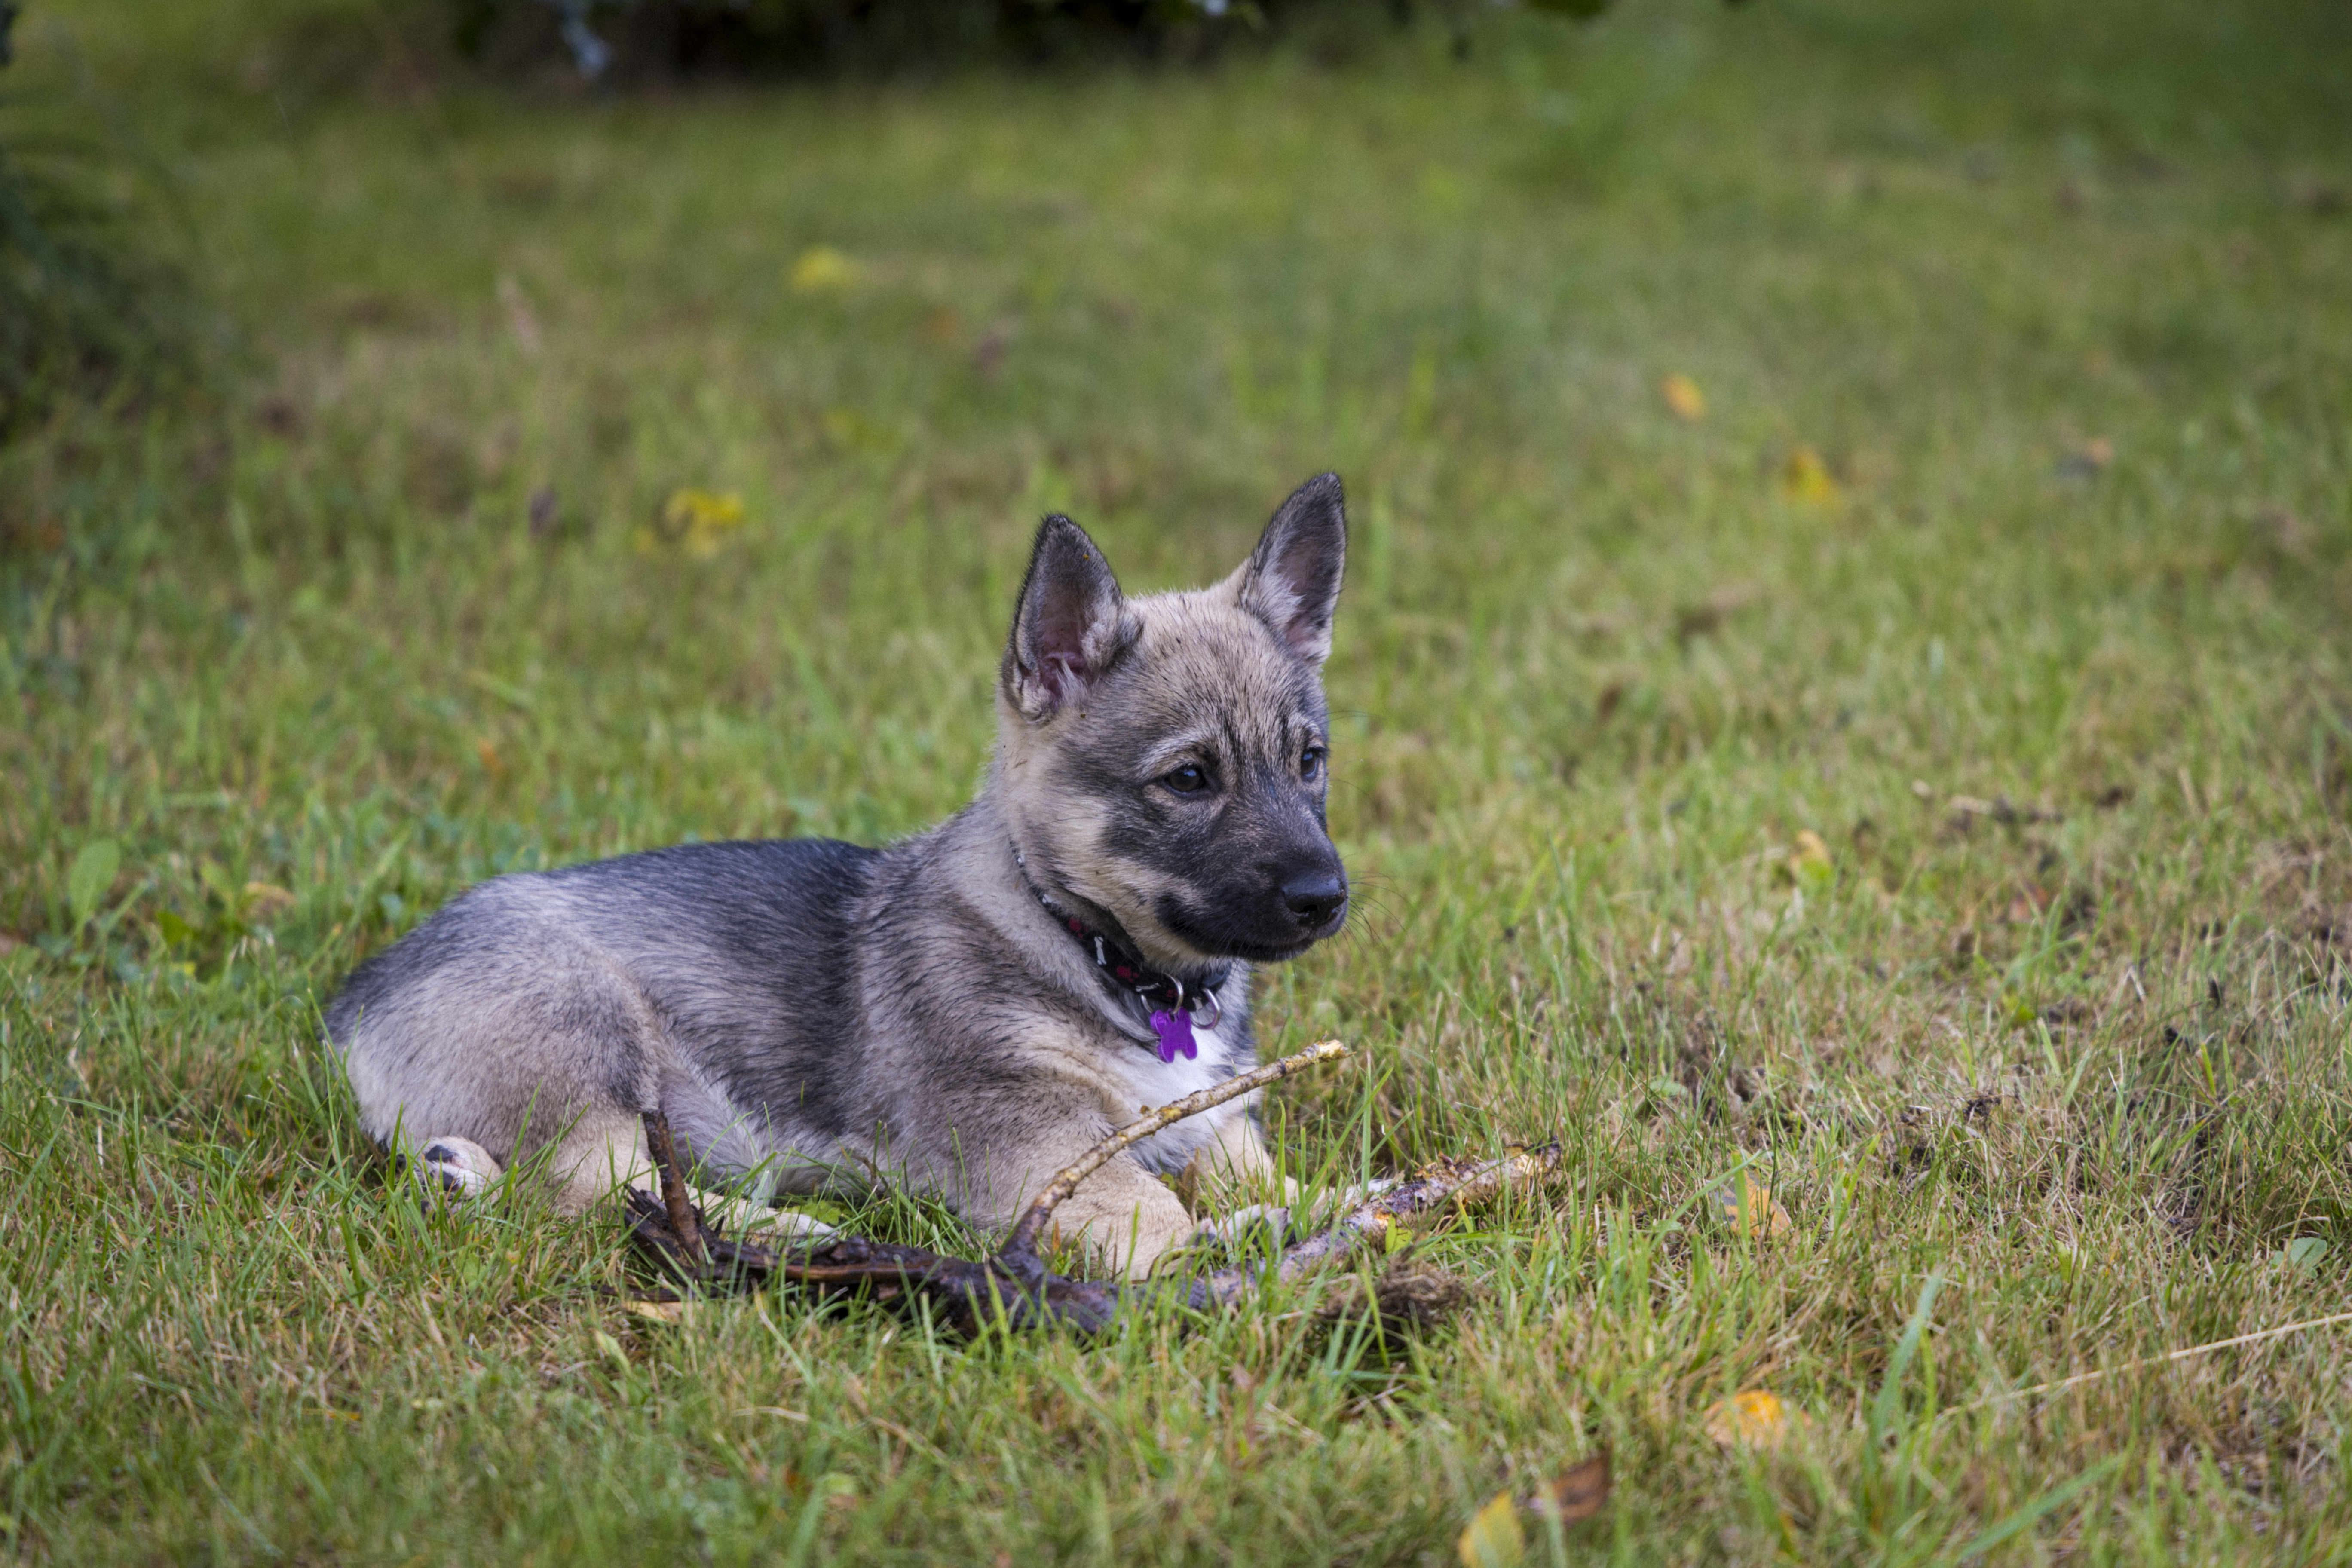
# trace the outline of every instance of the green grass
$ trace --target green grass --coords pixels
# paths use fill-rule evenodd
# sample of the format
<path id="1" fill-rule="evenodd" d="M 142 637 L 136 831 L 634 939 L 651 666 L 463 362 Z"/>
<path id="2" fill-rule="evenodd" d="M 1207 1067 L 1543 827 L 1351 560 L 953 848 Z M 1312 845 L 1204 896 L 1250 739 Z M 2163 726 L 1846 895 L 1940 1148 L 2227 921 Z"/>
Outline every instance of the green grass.
<path id="1" fill-rule="evenodd" d="M 2149 1367 L 2137 1359 L 2340 1310 L 2352 1263 L 2352 225 L 2343 122 L 2352 32 L 2333 5 L 1637 1 L 1590 31 L 1494 16 L 1461 66 L 1433 26 L 1332 67 L 1278 52 L 1210 72 L 1013 78 L 594 100 L 487 86 L 380 44 L 394 14 L 353 2 L 137 7 L 58 0 L 19 28 L 25 75 L 103 95 L 176 165 L 190 257 L 243 341 L 207 398 L 59 413 L 0 452 L 0 1536 L 22 1560 L 1446 1563 L 1475 1507 L 1607 1445 L 1620 1480 L 1604 1517 L 1561 1538 L 1573 1562 L 2141 1562 L 2352 1559 L 2345 1325 Z M 1276 1095 L 1297 1158 L 1373 1172 L 1526 1136 L 1566 1141 L 1568 1179 L 1433 1240 L 1428 1255 L 1487 1288 L 1457 1322 L 1392 1351 L 1306 1321 L 1311 1292 L 1204 1325 L 1148 1314 L 1115 1342 L 952 1343 L 881 1310 L 761 1298 L 667 1329 L 623 1311 L 615 1230 L 555 1220 L 523 1192 L 470 1225 L 424 1216 L 376 1165 L 317 1037 L 316 1007 L 348 968 L 475 879 L 703 836 L 908 833 L 966 799 L 990 744 L 989 683 L 1029 529 L 1051 507 L 1093 528 L 1130 588 L 1195 583 L 1231 566 L 1290 485 L 1328 466 L 1349 481 L 1356 546 L 1333 663 L 1335 826 L 1364 898 L 1348 936 L 1271 981 L 1267 1047 L 1346 1037 L 1361 1063 Z M 748 520 L 705 558 L 651 525 L 678 487 L 740 492 Z M 1798 1412 L 1786 1445 L 1725 1450 L 1705 1430 L 1711 1404 L 1758 1387 Z M 1751 1239 L 1706 1202 L 1742 1166 L 1786 1207 L 1786 1234 Z M 814 245 L 852 258 L 850 287 L 800 294 L 787 279 Z M 1801 444 L 1825 456 L 1841 494 L 1793 500 L 1780 479 Z M 973 1247 L 936 1214 L 905 1205 L 873 1223 Z M 1704 388 L 1702 423 L 1666 411 L 1667 373 Z M 2011 1391 L 2103 1368 L 2110 1376 L 2021 1402 Z"/>

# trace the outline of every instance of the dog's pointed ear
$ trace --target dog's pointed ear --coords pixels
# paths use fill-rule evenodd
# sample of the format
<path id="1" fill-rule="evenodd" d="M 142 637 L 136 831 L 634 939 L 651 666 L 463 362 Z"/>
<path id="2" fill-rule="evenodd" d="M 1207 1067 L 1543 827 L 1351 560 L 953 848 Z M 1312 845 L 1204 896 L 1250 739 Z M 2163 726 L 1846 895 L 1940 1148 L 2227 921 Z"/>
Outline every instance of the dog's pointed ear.
<path id="1" fill-rule="evenodd" d="M 1043 520 L 1022 587 L 1001 672 L 1002 686 L 1014 707 L 1033 721 L 1051 718 L 1100 679 L 1132 639 L 1136 629 L 1108 562 L 1087 532 L 1068 518 L 1056 513 Z"/>
<path id="2" fill-rule="evenodd" d="M 1327 472 L 1306 482 L 1285 501 L 1269 523 L 1252 555 L 1237 574 L 1239 603 L 1271 626 L 1291 648 L 1312 664 L 1320 665 L 1330 651 L 1333 618 L 1344 573 L 1346 526 L 1341 482 L 1336 474 Z"/>

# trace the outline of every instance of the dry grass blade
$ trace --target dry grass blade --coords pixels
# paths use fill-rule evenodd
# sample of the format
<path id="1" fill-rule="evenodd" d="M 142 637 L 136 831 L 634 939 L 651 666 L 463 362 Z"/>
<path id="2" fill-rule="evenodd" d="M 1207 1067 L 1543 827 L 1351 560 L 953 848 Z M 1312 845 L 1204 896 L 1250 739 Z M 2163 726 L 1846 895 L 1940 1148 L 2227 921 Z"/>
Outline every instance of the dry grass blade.
<path id="1" fill-rule="evenodd" d="M 2137 1359 L 2116 1367 L 2100 1369 L 2065 1378 L 1995 1394 L 1964 1405 L 1953 1406 L 1941 1413 L 1948 1415 L 2061 1391 L 2144 1368 L 2168 1363 L 2222 1350 L 2352 1321 L 2352 1311 L 2299 1321 Z"/>

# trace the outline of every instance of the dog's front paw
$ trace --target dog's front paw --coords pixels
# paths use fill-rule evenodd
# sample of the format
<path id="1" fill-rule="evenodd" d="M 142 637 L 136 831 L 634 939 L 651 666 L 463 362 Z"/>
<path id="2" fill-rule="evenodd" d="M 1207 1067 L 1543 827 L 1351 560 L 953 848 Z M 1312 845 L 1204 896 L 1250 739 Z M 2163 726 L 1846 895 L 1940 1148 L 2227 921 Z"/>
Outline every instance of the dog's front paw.
<path id="1" fill-rule="evenodd" d="M 795 1242 L 811 1241 L 835 1234 L 835 1227 L 813 1216 L 792 1210 L 775 1210 L 766 1214 L 746 1226 L 746 1237 L 772 1247 L 778 1247 Z"/>
<path id="2" fill-rule="evenodd" d="M 482 1194 L 502 1174 L 498 1162 L 478 1144 L 460 1137 L 442 1137 L 428 1142 L 415 1157 L 414 1167 L 427 1205 L 461 1204 Z"/>

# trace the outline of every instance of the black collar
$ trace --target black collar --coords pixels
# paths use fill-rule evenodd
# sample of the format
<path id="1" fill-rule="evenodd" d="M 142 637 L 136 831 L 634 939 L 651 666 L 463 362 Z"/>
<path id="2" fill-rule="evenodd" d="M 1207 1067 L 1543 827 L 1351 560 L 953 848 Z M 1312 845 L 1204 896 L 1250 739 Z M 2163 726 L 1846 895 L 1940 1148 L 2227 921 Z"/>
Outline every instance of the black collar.
<path id="1" fill-rule="evenodd" d="M 1108 931 L 1098 930 L 1059 905 L 1028 877 L 1023 854 L 1015 847 L 1013 858 L 1024 886 L 1055 921 L 1070 933 L 1118 994 L 1146 1015 L 1158 1037 L 1156 1053 L 1164 1064 L 1180 1053 L 1191 1059 L 1196 1053 L 1192 1023 L 1193 1011 L 1204 1007 L 1209 1016 L 1202 1026 L 1213 1030 L 1222 1021 L 1222 1007 L 1215 994 L 1231 974 L 1231 965 L 1222 965 L 1190 981 L 1151 967 L 1115 924 Z"/>

